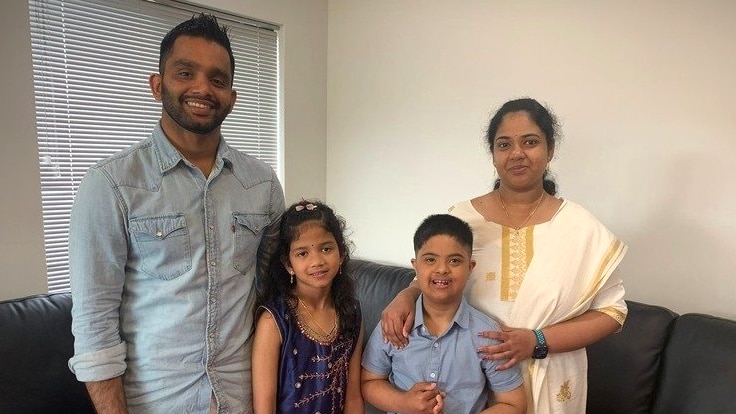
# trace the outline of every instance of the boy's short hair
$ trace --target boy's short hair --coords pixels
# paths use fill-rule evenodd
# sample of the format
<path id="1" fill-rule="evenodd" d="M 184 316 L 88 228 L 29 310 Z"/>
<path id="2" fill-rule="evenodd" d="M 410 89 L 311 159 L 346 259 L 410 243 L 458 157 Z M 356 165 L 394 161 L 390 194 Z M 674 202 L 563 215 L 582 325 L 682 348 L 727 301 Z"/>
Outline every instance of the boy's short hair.
<path id="1" fill-rule="evenodd" d="M 415 254 L 419 251 L 424 244 L 432 237 L 439 235 L 446 235 L 451 237 L 457 241 L 461 246 L 466 247 L 472 254 L 473 240 L 473 234 L 471 228 L 466 222 L 459 218 L 449 214 L 433 214 L 424 219 L 415 232 L 413 240 Z"/>

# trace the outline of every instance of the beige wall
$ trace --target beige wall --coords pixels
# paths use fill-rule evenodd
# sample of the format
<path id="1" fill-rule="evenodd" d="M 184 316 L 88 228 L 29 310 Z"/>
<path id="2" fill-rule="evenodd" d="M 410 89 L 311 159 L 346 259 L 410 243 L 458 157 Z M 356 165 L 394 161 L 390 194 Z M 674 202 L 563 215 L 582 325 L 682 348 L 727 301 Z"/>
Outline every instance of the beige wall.
<path id="1" fill-rule="evenodd" d="M 38 159 L 33 108 L 32 63 L 31 57 L 28 6 L 27 0 L 7 0 L 0 5 L 0 15 L 3 31 L 0 37 L 0 56 L 4 57 L 3 74 L 0 78 L 0 89 L 3 93 L 0 121 L 3 127 L 0 156 L 0 300 L 47 292 L 42 229 Z M 284 144 L 285 155 L 283 165 L 287 203 L 303 196 L 325 197 L 325 175 L 327 13 L 327 0 L 223 0 L 198 2 L 218 9 L 282 25 L 281 34 L 282 88 L 285 92 L 282 98 L 284 136 L 294 137 Z"/>
<path id="2" fill-rule="evenodd" d="M 40 189 L 40 177 L 35 126 L 28 2 L 23 0 L 10 0 L 0 4 L 0 25 L 2 32 L 0 39 L 0 54 L 3 58 L 3 74 L 0 78 L 0 89 L 4 97 L 0 100 L 0 123 L 2 130 L 0 141 L 0 300 L 47 292 L 46 272 L 43 246 Z"/>
<path id="3" fill-rule="evenodd" d="M 734 263 L 736 248 L 736 122 L 732 101 L 736 93 L 736 3 L 724 0 L 591 2 L 582 0 L 548 1 L 333 0 L 329 2 L 327 185 L 327 198 L 348 220 L 357 249 L 355 255 L 408 265 L 413 231 L 424 215 L 445 210 L 452 203 L 482 194 L 490 187 L 494 173 L 481 137 L 492 110 L 508 99 L 528 95 L 549 103 L 562 120 L 564 137 L 552 164 L 562 195 L 585 206 L 630 246 L 622 267 L 630 299 L 665 305 L 679 312 L 707 312 L 736 318 Z"/>

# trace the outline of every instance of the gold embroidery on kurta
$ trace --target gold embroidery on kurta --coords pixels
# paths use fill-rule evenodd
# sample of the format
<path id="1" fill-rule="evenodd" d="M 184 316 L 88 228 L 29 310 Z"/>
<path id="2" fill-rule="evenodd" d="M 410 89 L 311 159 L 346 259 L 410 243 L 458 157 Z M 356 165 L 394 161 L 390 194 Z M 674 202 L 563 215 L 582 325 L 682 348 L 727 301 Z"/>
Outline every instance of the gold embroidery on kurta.
<path id="1" fill-rule="evenodd" d="M 496 276 L 495 272 L 488 272 L 486 275 L 486 281 L 494 281 L 496 280 Z"/>
<path id="2" fill-rule="evenodd" d="M 627 315 L 619 310 L 613 307 L 604 307 L 606 308 L 595 309 L 591 309 L 605 314 L 611 317 L 616 320 L 622 327 L 624 323 Z"/>
<path id="3" fill-rule="evenodd" d="M 559 393 L 556 396 L 558 402 L 562 402 L 570 400 L 572 396 L 570 390 L 569 380 L 567 380 L 561 385 Z"/>
<path id="4" fill-rule="evenodd" d="M 533 225 L 519 230 L 516 230 L 502 225 L 502 247 L 501 270 L 502 274 L 501 279 L 501 301 L 515 301 L 520 287 L 533 256 Z"/>

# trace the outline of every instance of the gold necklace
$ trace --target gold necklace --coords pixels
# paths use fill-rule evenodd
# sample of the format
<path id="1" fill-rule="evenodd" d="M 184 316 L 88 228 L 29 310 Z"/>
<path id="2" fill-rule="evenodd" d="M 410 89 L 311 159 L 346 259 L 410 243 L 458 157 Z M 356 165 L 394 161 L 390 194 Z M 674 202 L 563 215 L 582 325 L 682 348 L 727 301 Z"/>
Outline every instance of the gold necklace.
<path id="1" fill-rule="evenodd" d="M 334 339 L 337 328 L 337 318 L 335 315 L 335 320 L 331 330 L 329 332 L 324 329 L 309 310 L 306 305 L 301 299 L 302 298 L 297 297 L 299 303 L 304 309 L 311 320 L 317 327 L 321 332 L 317 332 L 312 328 L 308 322 L 302 327 L 307 329 L 312 335 L 307 336 L 313 336 L 320 342 L 330 342 Z"/>
<path id="2" fill-rule="evenodd" d="M 503 210 L 509 221 L 512 225 L 511 226 L 514 230 L 518 230 L 524 227 L 529 220 L 533 217 L 545 196 L 545 193 L 543 192 L 532 211 L 521 224 L 522 225 L 517 226 L 513 225 L 513 221 L 510 216 L 503 200 L 500 191 L 497 194 Z"/>

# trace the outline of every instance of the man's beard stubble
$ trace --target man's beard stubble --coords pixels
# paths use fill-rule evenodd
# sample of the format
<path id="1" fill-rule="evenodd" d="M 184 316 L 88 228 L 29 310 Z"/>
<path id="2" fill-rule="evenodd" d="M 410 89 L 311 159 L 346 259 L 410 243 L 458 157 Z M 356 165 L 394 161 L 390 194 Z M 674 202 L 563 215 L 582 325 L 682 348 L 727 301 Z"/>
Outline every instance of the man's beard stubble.
<path id="1" fill-rule="evenodd" d="M 222 123 L 229 113 L 227 110 L 223 110 L 221 105 L 217 102 L 213 102 L 213 107 L 215 111 L 215 117 L 206 122 L 195 122 L 185 111 L 185 104 L 183 98 L 178 99 L 171 94 L 163 84 L 161 85 L 162 95 L 162 102 L 163 108 L 170 117 L 181 127 L 192 133 L 203 134 L 208 134 L 220 127 Z"/>

